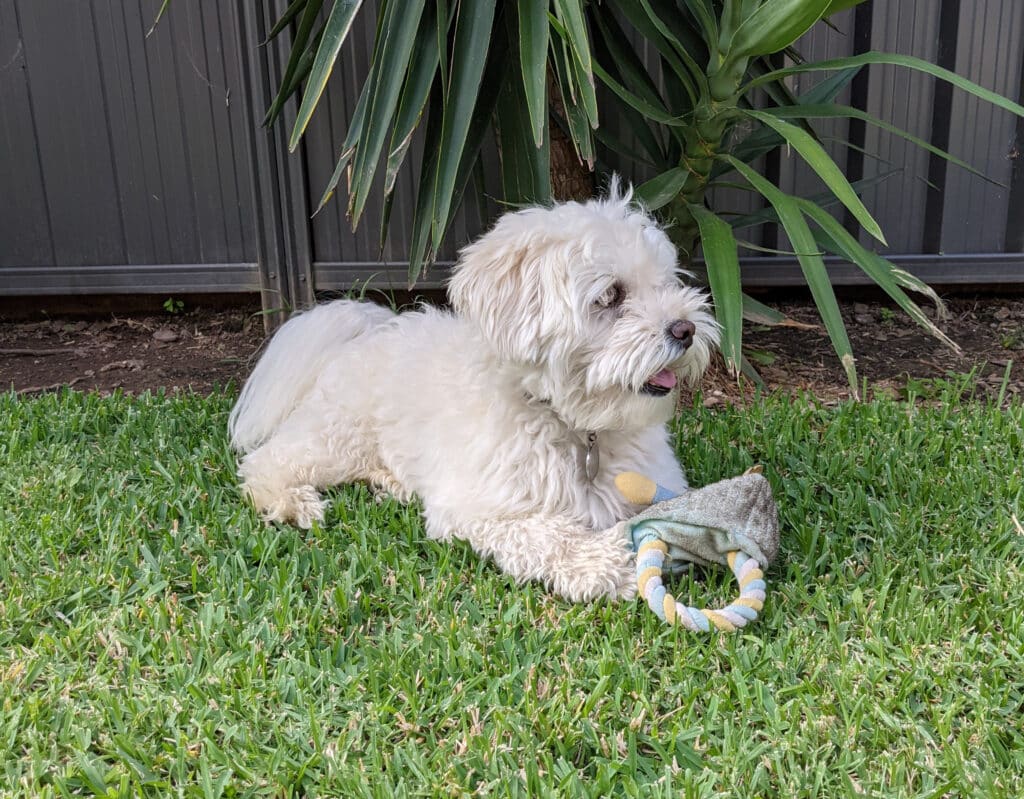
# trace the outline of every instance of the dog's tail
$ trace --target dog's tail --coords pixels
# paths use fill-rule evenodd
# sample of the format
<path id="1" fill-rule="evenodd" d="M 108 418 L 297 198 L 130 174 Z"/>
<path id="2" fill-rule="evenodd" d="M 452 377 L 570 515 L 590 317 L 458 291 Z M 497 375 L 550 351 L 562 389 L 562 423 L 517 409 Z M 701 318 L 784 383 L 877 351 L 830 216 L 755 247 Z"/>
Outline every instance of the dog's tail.
<path id="1" fill-rule="evenodd" d="M 368 302 L 337 300 L 294 316 L 275 333 L 246 382 L 238 399 L 229 416 L 228 428 L 232 447 L 239 452 L 250 452 L 268 439 L 314 386 L 323 370 L 343 348 L 362 335 L 395 319 L 394 311 Z"/>

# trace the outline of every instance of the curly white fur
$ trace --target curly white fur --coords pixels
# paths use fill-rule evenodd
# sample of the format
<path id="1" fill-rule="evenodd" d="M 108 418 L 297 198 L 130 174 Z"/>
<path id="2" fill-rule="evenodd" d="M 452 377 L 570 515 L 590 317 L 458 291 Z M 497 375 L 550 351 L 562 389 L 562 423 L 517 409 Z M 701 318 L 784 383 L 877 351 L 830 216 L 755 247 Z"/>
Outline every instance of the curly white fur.
<path id="1" fill-rule="evenodd" d="M 421 497 L 428 535 L 437 539 L 461 538 L 518 580 L 537 579 L 572 601 L 633 595 L 631 555 L 621 522 L 638 510 L 619 496 L 612 479 L 622 471 L 640 471 L 676 493 L 687 485 L 669 444 L 665 424 L 674 411 L 675 392 L 656 397 L 644 387 L 672 385 L 672 372 L 692 381 L 705 370 L 718 333 L 703 294 L 678 283 L 676 253 L 662 230 L 614 188 L 608 199 L 528 209 L 504 216 L 490 232 L 463 250 L 449 287 L 454 313 L 427 308 L 399 315 L 365 302 L 335 301 L 294 317 L 274 337 L 246 384 L 229 420 L 232 445 L 244 454 L 239 471 L 245 490 L 266 519 L 307 526 L 323 518 L 322 488 L 361 480 L 402 500 Z M 602 464 L 591 482 L 581 468 L 582 436 L 595 432 Z M 692 322 L 692 341 L 672 334 L 674 323 Z"/>

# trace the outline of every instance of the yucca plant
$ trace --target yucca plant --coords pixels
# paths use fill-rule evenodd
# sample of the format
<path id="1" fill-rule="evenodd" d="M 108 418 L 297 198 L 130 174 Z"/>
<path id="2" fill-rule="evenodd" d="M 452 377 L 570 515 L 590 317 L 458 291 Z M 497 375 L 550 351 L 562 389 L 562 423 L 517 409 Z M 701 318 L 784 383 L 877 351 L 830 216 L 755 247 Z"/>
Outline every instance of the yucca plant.
<path id="1" fill-rule="evenodd" d="M 843 116 L 879 126 L 969 169 L 961 160 L 855 108 L 838 105 L 835 98 L 859 70 L 871 64 L 892 64 L 927 73 L 1021 116 L 1024 108 L 944 69 L 917 58 L 876 53 L 805 64 L 792 45 L 816 23 L 865 0 L 481 0 L 381 0 L 374 5 L 377 27 L 371 64 L 321 207 L 328 201 L 345 174 L 350 222 L 358 226 L 374 180 L 383 179 L 385 200 L 381 238 L 386 237 L 395 182 L 414 134 L 422 126 L 425 145 L 412 230 L 409 280 L 414 284 L 437 252 L 479 160 L 486 136 L 498 136 L 504 202 L 514 204 L 550 201 L 549 159 L 552 124 L 568 132 L 581 162 L 593 170 L 599 144 L 658 172 L 636 190 L 639 198 L 665 221 L 686 265 L 701 248 L 723 338 L 723 353 L 730 370 L 750 369 L 742 354 L 742 317 L 776 324 L 784 317 L 742 293 L 736 229 L 776 222 L 785 231 L 855 395 L 858 383 L 853 354 L 822 256 L 831 252 L 859 266 L 920 326 L 955 347 L 908 295 L 908 289 L 939 301 L 926 285 L 867 248 L 825 209 L 840 203 L 868 233 L 884 245 L 884 234 L 858 196 L 867 183 L 852 186 L 820 143 L 812 121 Z M 291 55 L 265 122 L 272 124 L 293 93 L 302 96 L 289 145 L 294 150 L 306 129 L 362 3 L 358 0 L 294 0 L 271 32 L 271 37 L 293 28 Z M 820 177 L 829 191 L 811 199 L 786 194 L 750 165 L 780 145 L 800 155 Z M 768 200 L 766 210 L 746 217 L 719 213 L 708 204 L 709 189 L 739 182 Z M 802 96 L 792 96 L 785 78 L 812 70 L 829 76 Z M 609 115 L 620 115 L 634 135 L 637 147 L 626 146 L 600 124 Z M 644 61 L 630 41 L 647 41 L 658 59 Z M 769 57 L 780 52 L 790 66 L 778 69 Z"/>

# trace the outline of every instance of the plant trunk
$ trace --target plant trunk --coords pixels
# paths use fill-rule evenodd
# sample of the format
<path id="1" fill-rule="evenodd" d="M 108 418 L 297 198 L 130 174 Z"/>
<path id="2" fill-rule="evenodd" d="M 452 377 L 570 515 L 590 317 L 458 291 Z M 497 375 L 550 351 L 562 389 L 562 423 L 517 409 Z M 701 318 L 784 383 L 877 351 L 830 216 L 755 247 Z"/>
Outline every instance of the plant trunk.
<path id="1" fill-rule="evenodd" d="M 690 205 L 703 205 L 715 160 L 723 148 L 727 134 L 737 111 L 737 95 L 747 64 L 746 60 L 729 70 L 712 77 L 712 96 L 702 98 L 693 113 L 694 125 L 683 129 L 684 150 L 680 165 L 688 169 L 690 174 L 679 193 L 668 205 L 668 216 L 674 224 L 669 229 L 670 235 L 679 252 L 681 266 L 688 269 L 692 264 L 700 240 L 698 224 L 690 211 Z"/>
<path id="2" fill-rule="evenodd" d="M 571 138 L 562 128 L 554 114 L 549 114 L 548 123 L 550 140 L 549 157 L 549 165 L 552 199 L 558 202 L 572 200 L 582 202 L 594 196 L 594 184 L 592 171 L 580 160 Z M 551 103 L 558 113 L 565 117 L 565 111 L 558 83 L 550 66 L 547 73 L 547 88 Z"/>

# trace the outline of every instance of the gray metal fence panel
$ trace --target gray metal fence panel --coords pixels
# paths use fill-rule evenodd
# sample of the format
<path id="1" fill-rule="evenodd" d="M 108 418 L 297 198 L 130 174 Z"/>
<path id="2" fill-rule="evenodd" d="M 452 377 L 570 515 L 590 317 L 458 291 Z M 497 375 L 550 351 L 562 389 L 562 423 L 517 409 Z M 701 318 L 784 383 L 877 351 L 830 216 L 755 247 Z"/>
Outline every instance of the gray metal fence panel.
<path id="1" fill-rule="evenodd" d="M 287 0 L 177 0 L 152 37 L 145 36 L 162 0 L 0 0 L 0 294 L 261 289 L 268 306 L 293 307 L 309 300 L 313 289 L 339 289 L 369 280 L 381 286 L 403 287 L 416 184 L 411 170 L 403 172 L 395 189 L 390 238 L 382 249 L 377 235 L 383 210 L 380 188 L 370 197 L 360 228 L 353 233 L 345 216 L 345 180 L 332 204 L 309 221 L 331 173 L 370 58 L 374 26 L 372 0 L 367 1 L 302 147 L 289 157 L 284 126 L 268 133 L 258 127 L 288 44 L 256 48 L 269 23 L 288 5 Z M 922 75 L 879 65 L 864 72 L 840 98 L 950 149 L 1007 186 L 989 184 L 873 127 L 837 120 L 820 125 L 828 148 L 853 180 L 901 167 L 902 171 L 865 195 L 902 264 L 927 269 L 931 279 L 1024 281 L 1024 168 L 1020 160 L 1024 122 Z M 835 57 L 874 48 L 914 55 L 949 66 L 994 90 L 1020 100 L 1024 86 L 1024 4 L 1017 0 L 875 0 L 835 17 L 836 31 L 820 25 L 799 46 L 809 58 Z M 763 160 L 760 167 L 788 190 L 810 194 L 823 190 L 820 180 L 791 153 L 782 151 Z M 462 210 L 439 258 L 451 262 L 459 247 L 482 230 L 497 206 L 491 200 L 483 210 L 470 203 Z M 745 258 L 744 271 L 767 285 L 797 274 L 781 259 Z M 754 194 L 724 188 L 713 193 L 714 203 L 732 210 L 753 210 L 763 204 Z M 484 187 L 495 190 L 496 154 L 492 147 L 485 158 Z M 639 183 L 650 174 L 612 159 L 606 164 Z M 769 226 L 754 243 L 784 247 L 785 239 Z M 792 89 L 801 93 L 821 76 L 792 78 Z M 631 134 L 617 119 L 602 122 L 626 140 Z M 419 138 L 407 157 L 412 166 L 424 157 Z M 857 147 L 848 149 L 832 139 L 849 137 Z M 837 270 L 840 281 L 855 280 L 852 272 Z M 941 194 L 925 185 L 926 178 L 947 190 Z M 284 114 L 286 126 L 296 111 L 291 103 Z"/>
<path id="2" fill-rule="evenodd" d="M 924 247 L 927 195 L 930 190 L 925 182 L 930 164 L 929 153 L 914 144 L 874 126 L 865 126 L 863 146 L 872 155 L 864 157 L 864 177 L 878 176 L 896 170 L 902 170 L 864 194 L 865 202 L 881 224 L 892 253 L 909 254 L 934 251 Z M 891 65 L 875 65 L 870 68 L 866 111 L 924 140 L 929 139 L 932 124 L 935 78 Z M 871 17 L 870 42 L 873 50 L 913 55 L 934 62 L 937 56 L 938 38 L 937 2 L 875 3 Z M 873 239 L 862 231 L 861 242 L 871 247 Z"/>
<path id="3" fill-rule="evenodd" d="M 0 116 L 5 148 L 0 160 L 4 190 L 0 223 L 0 282 L 9 268 L 44 267 L 85 270 L 93 266 L 136 265 L 254 264 L 256 260 L 251 163 L 238 49 L 245 45 L 234 4 L 179 0 L 154 34 L 145 38 L 161 0 L 121 1 L 0 0 Z"/>
<path id="4" fill-rule="evenodd" d="M 961 92 L 954 93 L 950 120 L 950 149 L 1003 185 L 993 185 L 959 169 L 950 169 L 944 197 L 942 248 L 943 253 L 994 252 L 1003 247 L 1007 234 L 1010 188 L 1013 166 L 1010 156 L 1016 134 L 1016 121 L 1012 116 Z M 956 72 L 1002 94 L 1012 96 L 1020 91 L 1024 45 L 1024 3 L 995 0 L 976 0 L 961 4 L 956 63 Z"/>

